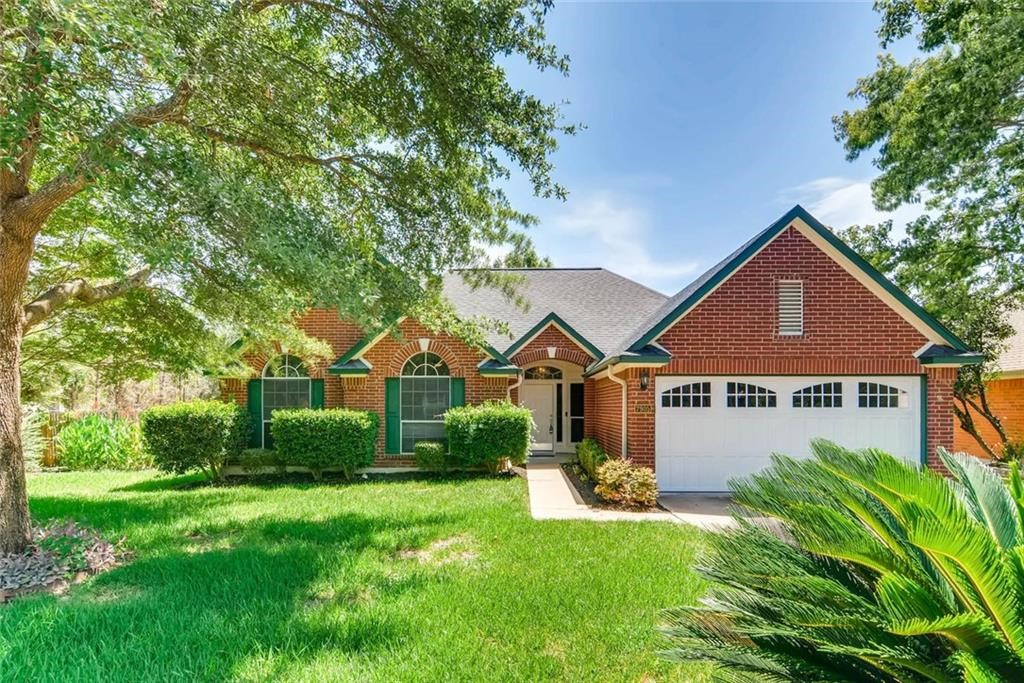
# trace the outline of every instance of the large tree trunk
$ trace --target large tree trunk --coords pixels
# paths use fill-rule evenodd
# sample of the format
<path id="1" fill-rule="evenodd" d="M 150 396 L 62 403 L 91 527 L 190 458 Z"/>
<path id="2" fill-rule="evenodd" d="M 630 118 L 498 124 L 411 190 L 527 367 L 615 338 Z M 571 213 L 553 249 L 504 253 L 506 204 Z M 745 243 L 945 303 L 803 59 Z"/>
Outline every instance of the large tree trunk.
<path id="1" fill-rule="evenodd" d="M 24 549 L 30 540 L 31 529 L 28 510 L 25 474 L 20 431 L 21 416 L 20 399 L 20 352 L 24 319 L 23 299 L 33 247 L 33 239 L 11 225 L 5 225 L 0 219 L 0 553 L 15 552 Z"/>

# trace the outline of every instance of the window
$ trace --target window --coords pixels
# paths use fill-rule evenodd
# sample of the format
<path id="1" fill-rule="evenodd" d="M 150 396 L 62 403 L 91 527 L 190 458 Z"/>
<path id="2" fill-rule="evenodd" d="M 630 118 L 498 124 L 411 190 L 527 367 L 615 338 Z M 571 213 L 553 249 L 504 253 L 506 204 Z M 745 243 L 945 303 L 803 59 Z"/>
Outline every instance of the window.
<path id="1" fill-rule="evenodd" d="M 783 336 L 799 336 L 803 334 L 803 282 L 796 280 L 780 280 L 778 284 L 778 335 Z"/>
<path id="2" fill-rule="evenodd" d="M 561 380 L 563 376 L 562 370 L 556 367 L 544 366 L 539 366 L 526 369 L 524 375 L 524 379 L 529 380 Z"/>
<path id="3" fill-rule="evenodd" d="M 728 382 L 726 395 L 727 407 L 750 408 L 774 408 L 777 404 L 777 397 L 775 391 L 757 385 L 733 382 Z"/>
<path id="4" fill-rule="evenodd" d="M 400 391 L 401 397 L 400 411 L 401 425 L 401 453 L 412 453 L 417 441 L 429 440 L 446 443 L 443 414 L 450 406 L 450 385 L 449 368 L 440 356 L 425 351 L 415 355 L 406 362 L 402 371 Z"/>
<path id="5" fill-rule="evenodd" d="M 711 406 L 711 395 L 710 382 L 701 382 L 676 386 L 662 392 L 662 407 L 705 408 Z"/>
<path id="6" fill-rule="evenodd" d="M 792 399 L 792 407 L 797 408 L 842 408 L 842 382 L 833 382 L 813 385 L 793 392 Z"/>
<path id="7" fill-rule="evenodd" d="M 283 408 L 305 408 L 310 406 L 310 380 L 301 359 L 288 355 L 283 355 L 269 361 L 264 368 L 262 375 L 262 444 L 264 448 L 273 448 L 270 425 L 273 410 Z"/>
<path id="8" fill-rule="evenodd" d="M 584 383 L 573 383 L 569 385 L 569 404 L 570 434 L 570 442 L 577 443 L 583 440 L 584 436 Z"/>
<path id="9" fill-rule="evenodd" d="M 863 408 L 889 408 L 908 407 L 907 393 L 895 387 L 875 382 L 858 382 L 858 407 Z"/>

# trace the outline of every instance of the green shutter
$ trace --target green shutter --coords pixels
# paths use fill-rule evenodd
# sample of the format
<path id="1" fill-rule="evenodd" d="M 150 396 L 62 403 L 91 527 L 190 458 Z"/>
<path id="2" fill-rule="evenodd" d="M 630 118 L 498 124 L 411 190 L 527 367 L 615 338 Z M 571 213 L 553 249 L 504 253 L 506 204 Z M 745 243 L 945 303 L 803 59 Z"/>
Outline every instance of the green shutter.
<path id="1" fill-rule="evenodd" d="M 460 377 L 453 377 L 450 381 L 450 407 L 457 407 L 465 405 L 465 379 Z"/>
<path id="2" fill-rule="evenodd" d="M 401 450 L 401 420 L 400 411 L 401 399 L 400 378 L 385 378 L 385 454 L 399 454 Z"/>
<path id="3" fill-rule="evenodd" d="M 311 408 L 318 409 L 322 409 L 325 407 L 324 398 L 324 379 L 313 379 L 311 382 Z"/>
<path id="4" fill-rule="evenodd" d="M 261 380 L 257 379 L 253 379 L 248 381 L 247 394 L 247 407 L 250 418 L 250 429 L 249 446 L 255 448 L 261 447 L 263 427 L 262 418 L 262 389 Z"/>

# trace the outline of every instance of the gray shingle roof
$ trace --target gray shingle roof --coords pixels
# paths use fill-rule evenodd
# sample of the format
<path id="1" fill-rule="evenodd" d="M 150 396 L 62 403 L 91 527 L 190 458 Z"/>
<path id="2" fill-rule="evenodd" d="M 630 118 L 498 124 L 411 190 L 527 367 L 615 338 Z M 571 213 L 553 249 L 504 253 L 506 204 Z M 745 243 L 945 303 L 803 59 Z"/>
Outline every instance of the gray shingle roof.
<path id="1" fill-rule="evenodd" d="M 1008 317 L 1008 321 L 1017 332 L 1009 339 L 1007 348 L 1000 354 L 997 365 L 999 370 L 1003 372 L 1015 372 L 1024 370 L 1024 309 L 1011 313 Z"/>
<path id="2" fill-rule="evenodd" d="M 458 272 L 445 276 L 443 287 L 444 294 L 462 317 L 482 316 L 508 323 L 512 337 L 491 333 L 487 342 L 501 353 L 549 314 L 553 312 L 604 353 L 621 345 L 624 339 L 665 302 L 666 296 L 634 281 L 602 268 L 553 268 L 549 269 L 511 269 L 507 271 L 524 277 L 517 291 L 529 305 L 529 310 L 523 311 L 498 290 L 490 287 L 472 288 Z"/>

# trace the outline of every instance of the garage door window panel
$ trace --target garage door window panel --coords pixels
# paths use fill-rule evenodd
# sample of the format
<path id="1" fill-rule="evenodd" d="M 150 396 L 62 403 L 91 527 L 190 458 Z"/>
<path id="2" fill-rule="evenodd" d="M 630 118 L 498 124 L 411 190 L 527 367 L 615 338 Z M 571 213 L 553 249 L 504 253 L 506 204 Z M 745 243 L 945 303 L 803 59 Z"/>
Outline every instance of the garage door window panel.
<path id="1" fill-rule="evenodd" d="M 777 395 L 775 391 L 759 385 L 736 382 L 728 382 L 726 389 L 726 405 L 730 408 L 775 408 L 777 404 Z"/>
<path id="2" fill-rule="evenodd" d="M 842 408 L 842 382 L 826 382 L 805 387 L 794 392 L 792 396 L 792 407 L 797 408 Z"/>
<path id="3" fill-rule="evenodd" d="M 881 383 L 873 382 L 858 382 L 858 408 L 901 408 L 909 405 L 907 392 L 895 387 Z"/>
<path id="4" fill-rule="evenodd" d="M 711 406 L 711 382 L 698 382 L 673 387 L 662 392 L 662 407 L 691 408 L 706 408 Z"/>

